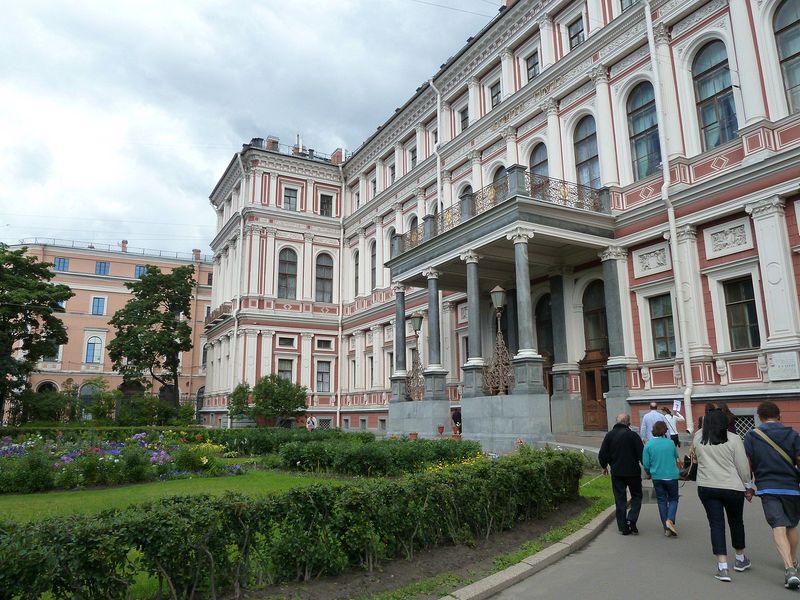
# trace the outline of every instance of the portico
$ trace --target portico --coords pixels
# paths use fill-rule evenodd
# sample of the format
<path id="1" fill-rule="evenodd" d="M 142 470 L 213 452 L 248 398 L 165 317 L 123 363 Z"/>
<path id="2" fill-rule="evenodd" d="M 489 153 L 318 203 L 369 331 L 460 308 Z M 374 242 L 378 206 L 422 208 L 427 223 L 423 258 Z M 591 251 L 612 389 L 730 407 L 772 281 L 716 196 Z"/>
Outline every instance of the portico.
<path id="1" fill-rule="evenodd" d="M 591 353 L 602 360 L 606 375 L 590 382 L 594 401 L 604 412 L 599 424 L 604 428 L 626 397 L 625 357 L 632 352 L 623 339 L 620 290 L 621 274 L 614 259 L 623 251 L 615 251 L 612 240 L 613 219 L 602 192 L 528 173 L 523 166 L 515 165 L 507 169 L 507 178 L 461 198 L 454 206 L 426 222 L 420 232 L 393 240 L 393 256 L 387 263 L 396 286 L 396 356 L 405 357 L 404 303 L 406 287 L 427 288 L 429 308 L 425 399 L 421 402 L 406 402 L 404 391 L 405 365 L 398 359 L 393 380 L 393 399 L 389 415 L 390 433 L 408 433 L 405 427 L 413 426 L 421 436 L 434 437 L 437 424 L 449 425 L 449 403 L 443 389 L 448 374 L 441 364 L 438 298 L 440 290 L 466 292 L 468 311 L 468 344 L 462 367 L 463 381 L 461 407 L 464 438 L 480 440 L 487 450 L 506 451 L 520 438 L 527 442 L 551 439 L 553 431 L 583 431 L 586 400 L 580 363 Z M 492 313 L 488 294 L 496 285 L 508 291 L 501 327 L 503 341 L 511 352 L 512 384 L 508 393 L 492 395 L 485 384 L 486 369 L 494 351 L 497 324 L 485 316 Z M 583 310 L 576 297 L 590 280 L 599 281 L 606 310 L 590 338 L 603 341 L 603 348 L 593 348 L 585 329 L 572 323 L 576 309 Z M 550 324 L 535 316 L 540 302 L 549 302 Z M 539 348 L 539 336 L 547 347 Z"/>

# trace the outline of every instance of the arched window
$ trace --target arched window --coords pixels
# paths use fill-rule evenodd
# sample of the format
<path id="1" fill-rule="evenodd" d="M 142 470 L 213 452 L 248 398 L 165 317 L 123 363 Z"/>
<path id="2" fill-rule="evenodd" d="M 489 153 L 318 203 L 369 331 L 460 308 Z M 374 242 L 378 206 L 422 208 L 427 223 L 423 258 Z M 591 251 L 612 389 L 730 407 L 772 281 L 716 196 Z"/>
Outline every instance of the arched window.
<path id="1" fill-rule="evenodd" d="M 353 253 L 354 261 L 353 259 L 354 269 L 354 297 L 358 295 L 359 291 L 359 279 L 360 263 L 360 259 L 358 251 Z"/>
<path id="2" fill-rule="evenodd" d="M 495 172 L 492 179 L 492 183 L 497 183 L 503 181 L 507 175 L 507 171 L 505 167 L 499 167 Z"/>
<path id="3" fill-rule="evenodd" d="M 333 259 L 328 253 L 320 253 L 316 260 L 316 285 L 315 298 L 317 302 L 324 302 L 329 303 L 333 302 L 332 298 L 333 282 Z"/>
<path id="4" fill-rule="evenodd" d="M 549 173 L 548 168 L 548 160 L 547 147 L 543 142 L 536 145 L 530 157 L 530 170 L 532 174 L 547 177 Z"/>
<path id="5" fill-rule="evenodd" d="M 790 113 L 800 112 L 800 4 L 795 0 L 784 0 L 776 12 L 773 23 L 786 96 Z"/>
<path id="6" fill-rule="evenodd" d="M 597 144 L 595 119 L 591 116 L 585 116 L 578 124 L 574 133 L 574 146 L 577 181 L 578 184 L 595 188 L 600 186 L 600 171 Z"/>
<path id="7" fill-rule="evenodd" d="M 471 185 L 467 185 L 461 192 L 459 196 L 459 197 L 463 197 L 464 195 L 471 194 L 473 193 L 473 189 Z"/>
<path id="8" fill-rule="evenodd" d="M 535 316 L 537 339 L 537 349 L 540 354 L 548 356 L 552 358 L 554 355 L 554 349 L 552 325 L 551 298 L 551 294 L 545 294 L 537 303 L 535 309 Z"/>
<path id="9" fill-rule="evenodd" d="M 57 386 L 52 382 L 43 382 L 36 389 L 37 393 L 54 393 L 58 391 Z"/>
<path id="10" fill-rule="evenodd" d="M 586 351 L 598 350 L 609 354 L 604 290 L 604 284 L 602 280 L 594 280 L 586 289 L 583 295 L 583 310 Z"/>
<path id="11" fill-rule="evenodd" d="M 384 256 L 388 256 L 391 258 L 395 258 L 395 249 L 392 243 L 392 241 L 396 233 L 395 229 L 392 227 L 387 230 L 386 237 L 386 244 L 384 247 Z"/>
<path id="12" fill-rule="evenodd" d="M 658 131 L 658 123 L 653 86 L 650 82 L 642 82 L 633 89 L 627 101 L 627 111 L 634 179 L 638 180 L 649 176 L 656 172 L 661 161 Z"/>
<path id="13" fill-rule="evenodd" d="M 377 272 L 377 268 L 376 241 L 373 241 L 370 246 L 370 289 L 373 290 L 376 288 L 377 281 L 376 276 Z"/>
<path id="14" fill-rule="evenodd" d="M 698 53 L 694 60 L 692 70 L 697 104 L 698 118 L 704 150 L 710 150 L 730 141 L 736 136 L 738 125 L 726 50 L 724 43 L 719 39 L 705 45 Z"/>
<path id="15" fill-rule="evenodd" d="M 196 409 L 197 411 L 201 410 L 204 406 L 204 402 L 205 386 L 201 386 L 196 393 Z"/>
<path id="16" fill-rule="evenodd" d="M 410 238 L 412 242 L 416 242 L 418 238 L 419 234 L 418 229 L 418 219 L 415 215 L 409 222 L 409 230 Z"/>
<path id="17" fill-rule="evenodd" d="M 87 341 L 85 359 L 85 363 L 97 364 L 102 362 L 102 340 L 97 336 L 91 336 Z"/>
<path id="18" fill-rule="evenodd" d="M 92 383 L 87 383 L 82 385 L 79 392 L 79 398 L 84 405 L 90 404 L 92 399 L 99 391 L 98 386 Z"/>
<path id="19" fill-rule="evenodd" d="M 284 248 L 279 255 L 278 284 L 278 298 L 292 299 L 296 299 L 297 273 L 297 256 L 295 251 L 289 248 Z"/>

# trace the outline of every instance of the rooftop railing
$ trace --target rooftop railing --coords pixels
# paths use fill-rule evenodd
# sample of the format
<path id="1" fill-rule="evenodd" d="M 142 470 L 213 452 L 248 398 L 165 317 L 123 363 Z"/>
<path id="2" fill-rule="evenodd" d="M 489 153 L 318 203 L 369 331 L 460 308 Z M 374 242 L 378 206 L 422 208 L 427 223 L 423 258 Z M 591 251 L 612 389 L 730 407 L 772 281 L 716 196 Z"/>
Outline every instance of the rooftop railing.
<path id="1" fill-rule="evenodd" d="M 35 245 L 44 245 L 65 248 L 105 251 L 131 255 L 138 255 L 161 258 L 205 262 L 210 264 L 214 258 L 210 255 L 196 255 L 192 253 L 177 252 L 133 247 L 121 244 L 111 244 L 38 237 L 20 239 L 19 243 L 26 246 Z"/>

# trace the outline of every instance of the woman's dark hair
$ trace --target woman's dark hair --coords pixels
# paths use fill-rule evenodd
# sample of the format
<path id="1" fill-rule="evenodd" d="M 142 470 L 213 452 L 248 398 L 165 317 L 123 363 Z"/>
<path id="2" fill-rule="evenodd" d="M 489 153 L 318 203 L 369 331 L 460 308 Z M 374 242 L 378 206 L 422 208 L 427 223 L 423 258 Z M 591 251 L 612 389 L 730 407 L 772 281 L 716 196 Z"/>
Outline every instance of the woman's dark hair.
<path id="1" fill-rule="evenodd" d="M 713 410 L 717 410 L 717 406 L 713 403 L 707 403 L 705 406 L 705 414 L 707 414 L 711 411 Z"/>
<path id="2" fill-rule="evenodd" d="M 721 403 L 718 405 L 718 409 L 722 411 L 726 416 L 728 418 L 729 422 L 735 420 L 735 416 L 730 409 L 727 404 L 728 403 Z"/>
<path id="3" fill-rule="evenodd" d="M 654 437 L 662 437 L 666 434 L 667 430 L 667 424 L 663 421 L 658 421 L 654 423 L 652 429 L 652 433 Z"/>
<path id="4" fill-rule="evenodd" d="M 703 420 L 702 435 L 702 439 L 701 443 L 705 445 L 716 445 L 727 442 L 727 436 L 728 418 L 722 410 L 711 410 L 705 416 Z"/>

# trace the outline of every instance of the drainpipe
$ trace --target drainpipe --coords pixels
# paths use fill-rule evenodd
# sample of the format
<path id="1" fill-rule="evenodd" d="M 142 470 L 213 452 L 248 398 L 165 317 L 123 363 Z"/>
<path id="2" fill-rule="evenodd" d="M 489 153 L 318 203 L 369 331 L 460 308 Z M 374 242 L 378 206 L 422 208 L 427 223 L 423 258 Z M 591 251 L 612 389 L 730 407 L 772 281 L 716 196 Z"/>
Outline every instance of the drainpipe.
<path id="1" fill-rule="evenodd" d="M 338 368 L 338 373 L 336 391 L 336 428 L 341 428 L 341 390 L 343 383 L 342 365 L 348 361 L 342 359 L 343 319 L 343 305 L 342 282 L 344 259 L 344 215 L 345 193 L 346 186 L 341 163 L 338 165 L 340 176 L 341 185 L 340 200 L 341 204 L 340 227 L 340 236 L 338 280 L 338 347 L 339 357 L 337 362 Z M 342 158 L 344 158 L 344 149 L 342 152 Z"/>
<path id="2" fill-rule="evenodd" d="M 682 274 L 683 268 L 677 248 L 677 228 L 674 207 L 669 197 L 669 188 L 671 184 L 668 152 L 663 124 L 659 123 L 658 132 L 662 163 L 662 174 L 663 182 L 661 190 L 661 198 L 666 208 L 669 227 L 669 242 L 673 266 L 673 276 L 676 293 L 677 314 L 684 374 L 684 386 L 683 398 L 687 432 L 691 434 L 694 427 L 692 404 L 693 380 L 687 335 L 688 325 L 685 318 L 685 300 L 682 282 Z M 649 0 L 645 0 L 644 5 L 650 61 L 652 66 L 655 100 L 659 118 L 663 114 L 662 109 L 663 104 L 661 96 L 660 81 L 654 37 L 651 6 Z"/>
<path id="3" fill-rule="evenodd" d="M 440 215 L 444 211 L 442 195 L 442 184 L 441 179 L 442 165 L 441 156 L 439 152 L 440 139 L 442 134 L 441 119 L 442 98 L 440 90 L 436 87 L 431 77 L 429 84 L 436 94 L 437 98 L 436 104 L 437 110 L 437 140 L 434 146 L 434 153 L 436 157 L 437 189 L 437 203 Z"/>
<path id="4" fill-rule="evenodd" d="M 246 196 L 246 183 L 245 172 L 241 158 L 241 151 L 237 153 L 237 160 L 240 168 L 242 180 L 239 211 L 240 217 L 239 246 L 240 247 L 238 265 L 238 278 L 236 298 L 237 308 L 234 314 L 233 359 L 233 379 L 232 384 L 236 382 L 240 383 L 237 369 L 238 347 L 238 335 L 241 307 L 241 299 L 242 271 L 244 243 L 243 235 L 244 233 L 244 226 L 243 203 Z M 230 416 L 228 416 L 227 428 L 230 429 L 232 425 Z"/>

